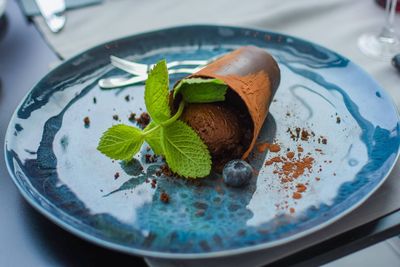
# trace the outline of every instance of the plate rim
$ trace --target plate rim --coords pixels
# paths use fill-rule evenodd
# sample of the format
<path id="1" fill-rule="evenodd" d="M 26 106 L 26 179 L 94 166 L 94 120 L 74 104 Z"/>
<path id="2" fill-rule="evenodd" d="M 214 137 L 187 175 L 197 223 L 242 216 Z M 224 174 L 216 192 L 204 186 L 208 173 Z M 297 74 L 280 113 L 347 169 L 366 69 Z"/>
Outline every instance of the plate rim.
<path id="1" fill-rule="evenodd" d="M 15 118 L 18 111 L 27 97 L 40 82 L 67 62 L 72 62 L 84 54 L 94 50 L 98 49 L 114 42 L 141 36 L 147 34 L 153 34 L 169 30 L 175 30 L 185 28 L 223 28 L 237 30 L 251 30 L 275 34 L 296 39 L 310 44 L 336 54 L 342 58 L 347 60 L 361 72 L 365 75 L 378 87 L 394 108 L 398 123 L 400 122 L 400 112 L 392 96 L 368 73 L 363 68 L 346 57 L 328 48 L 313 42 L 296 36 L 257 27 L 245 27 L 217 24 L 187 24 L 178 26 L 162 28 L 150 31 L 145 31 L 138 33 L 104 42 L 76 54 L 52 69 L 35 83 L 27 92 L 23 97 L 11 116 L 5 133 L 4 146 L 4 154 L 7 170 L 17 188 L 26 201 L 37 211 L 46 217 L 51 221 L 63 229 L 77 236 L 82 239 L 108 249 L 134 255 L 146 257 L 169 259 L 180 259 L 185 260 L 217 258 L 237 255 L 254 252 L 258 252 L 285 244 L 319 231 L 324 228 L 341 219 L 359 207 L 373 194 L 378 190 L 387 179 L 392 172 L 400 157 L 400 149 L 397 150 L 396 156 L 388 171 L 376 186 L 355 204 L 332 218 L 316 226 L 292 235 L 278 240 L 232 249 L 211 252 L 187 253 L 160 252 L 129 247 L 125 245 L 117 244 L 108 240 L 93 236 L 72 226 L 47 210 L 36 202 L 36 199 L 28 195 L 26 191 L 18 181 L 11 169 L 7 155 L 7 146 L 9 134 L 12 129 L 11 125 Z"/>

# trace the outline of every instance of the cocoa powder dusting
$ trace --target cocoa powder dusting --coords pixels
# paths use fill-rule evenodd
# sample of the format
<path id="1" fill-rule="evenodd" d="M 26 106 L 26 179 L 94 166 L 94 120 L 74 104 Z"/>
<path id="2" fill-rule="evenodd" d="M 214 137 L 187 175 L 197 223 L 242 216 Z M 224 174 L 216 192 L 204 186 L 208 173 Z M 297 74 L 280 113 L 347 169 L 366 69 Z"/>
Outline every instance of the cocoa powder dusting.
<path id="1" fill-rule="evenodd" d="M 295 155 L 294 152 L 289 151 L 286 155 L 288 157 L 286 158 L 292 159 L 294 156 Z"/>
<path id="2" fill-rule="evenodd" d="M 281 149 L 281 148 L 279 144 L 269 143 L 261 143 L 257 145 L 257 149 L 259 153 L 262 153 L 268 150 L 271 152 L 276 153 L 280 151 Z"/>
<path id="3" fill-rule="evenodd" d="M 283 165 L 275 165 L 275 169 L 273 172 L 277 174 L 282 182 L 290 182 L 298 178 L 306 172 L 304 171 L 311 171 L 314 161 L 314 157 L 307 156 L 303 158 L 294 158 L 274 157 L 267 161 L 265 165 L 270 165 L 273 163 L 280 163 Z"/>
<path id="4" fill-rule="evenodd" d="M 292 198 L 295 205 L 297 200 L 302 199 L 303 195 L 308 189 L 310 185 L 309 180 L 312 179 L 319 181 L 320 177 L 311 176 L 314 172 L 319 173 L 322 171 L 322 166 L 318 164 L 315 168 L 316 160 L 313 155 L 326 155 L 321 147 L 313 147 L 310 151 L 306 151 L 303 147 L 304 146 L 308 148 L 310 142 L 311 143 L 317 144 L 317 139 L 320 139 L 319 143 L 326 144 L 327 142 L 326 137 L 322 136 L 316 136 L 314 132 L 308 129 L 297 127 L 292 128 L 288 128 L 286 132 L 293 141 L 295 146 L 292 148 L 282 147 L 276 143 L 272 144 L 260 144 L 258 147 L 258 151 L 265 151 L 266 149 L 277 154 L 268 154 L 272 155 L 266 159 L 265 164 L 268 168 L 272 168 L 272 173 L 277 176 L 280 186 L 277 192 L 281 192 L 286 195 L 286 199 Z M 280 210 L 285 210 L 291 214 L 295 212 L 295 208 L 290 206 L 290 204 L 281 202 L 283 203 L 277 203 Z"/>
<path id="5" fill-rule="evenodd" d="M 276 177 L 280 184 L 276 191 L 282 192 L 282 196 L 289 200 L 291 197 L 293 204 L 288 204 L 286 200 L 280 203 L 276 203 L 277 209 L 284 210 L 291 214 L 295 212 L 295 208 L 290 206 L 297 203 L 297 200 L 302 199 L 303 195 L 309 188 L 311 180 L 320 181 L 320 177 L 314 177 L 315 172 L 318 176 L 322 171 L 322 166 L 316 163 L 320 156 L 325 156 L 323 145 L 327 145 L 328 141 L 326 137 L 321 135 L 317 136 L 312 130 L 301 127 L 288 127 L 286 132 L 292 141 L 294 146 L 285 147 L 281 148 L 280 144 L 274 143 L 259 144 L 257 148 L 260 153 L 267 150 L 277 154 L 268 154 L 265 164 Z M 325 160 L 324 163 L 331 163 L 331 160 Z M 316 145 L 310 147 L 312 143 Z M 333 173 L 334 177 L 337 174 Z"/>
<path id="6" fill-rule="evenodd" d="M 306 191 L 307 188 L 304 184 L 300 183 L 296 185 L 297 191 L 297 192 L 301 193 Z"/>
<path id="7" fill-rule="evenodd" d="M 281 149 L 279 144 L 270 144 L 269 147 L 269 151 L 273 152 L 275 153 L 280 151 Z"/>
<path id="8" fill-rule="evenodd" d="M 292 196 L 293 199 L 301 199 L 302 197 L 301 193 L 297 192 L 294 192 Z"/>
<path id="9" fill-rule="evenodd" d="M 274 157 L 270 159 L 272 162 L 282 162 L 282 158 L 278 156 L 276 157 Z"/>

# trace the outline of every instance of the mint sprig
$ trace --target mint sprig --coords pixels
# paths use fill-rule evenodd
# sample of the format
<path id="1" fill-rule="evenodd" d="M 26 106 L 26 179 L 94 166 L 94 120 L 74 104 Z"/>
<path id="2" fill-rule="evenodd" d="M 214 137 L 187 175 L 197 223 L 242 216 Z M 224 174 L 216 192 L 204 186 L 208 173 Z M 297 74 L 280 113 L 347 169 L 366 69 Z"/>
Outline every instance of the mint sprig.
<path id="1" fill-rule="evenodd" d="M 190 103 L 208 103 L 220 101 L 224 101 L 226 92 L 228 87 L 224 82 L 218 79 L 191 78 L 187 78 L 181 80 L 177 85 L 174 90 L 174 97 L 179 94 L 181 94 L 185 102 Z"/>
<path id="2" fill-rule="evenodd" d="M 106 131 L 101 138 L 97 149 L 110 158 L 120 160 L 129 160 L 139 151 L 145 140 L 156 154 L 165 156 L 167 162 L 171 170 L 184 177 L 197 178 L 207 176 L 211 170 L 211 157 L 207 147 L 193 129 L 179 119 L 184 109 L 186 103 L 207 103 L 219 101 L 223 101 L 228 87 L 221 81 L 217 79 L 207 79 L 197 78 L 183 79 L 176 87 L 174 93 L 174 97 L 178 94 L 182 95 L 182 100 L 176 113 L 172 115 L 169 104 L 169 81 L 168 72 L 165 59 L 156 64 L 154 68 L 150 71 L 145 87 L 145 102 L 147 110 L 152 120 L 148 126 L 143 130 L 133 127 L 121 124 L 113 126 Z"/>
<path id="3" fill-rule="evenodd" d="M 140 149 L 144 141 L 144 136 L 141 130 L 137 128 L 121 124 L 119 124 L 110 128 L 105 132 L 101 138 L 97 149 L 104 154 L 113 159 L 120 160 L 128 160 L 132 158 Z"/>
<path id="4" fill-rule="evenodd" d="M 165 60 L 162 60 L 151 70 L 148 76 L 145 86 L 145 92 L 144 96 L 146 108 L 150 116 L 156 123 L 160 123 L 170 118 L 171 112 L 169 106 L 169 100 L 168 96 L 169 92 L 169 80 L 167 66 Z"/>
<path id="5" fill-rule="evenodd" d="M 195 131 L 191 127 L 179 120 L 177 120 L 170 125 L 162 128 L 161 142 L 163 146 L 167 163 L 171 170 L 178 173 L 183 176 L 194 178 L 207 176 L 211 170 L 211 158 L 207 146 L 202 141 Z"/>
<path id="6" fill-rule="evenodd" d="M 146 139 L 146 141 L 152 149 L 154 153 L 159 155 L 163 155 L 165 154 L 164 151 L 160 138 L 161 134 L 161 127 L 158 128 L 147 134 Z M 158 125 L 153 121 L 151 121 L 148 126 L 143 130 L 146 132 L 148 132 L 156 127 Z"/>

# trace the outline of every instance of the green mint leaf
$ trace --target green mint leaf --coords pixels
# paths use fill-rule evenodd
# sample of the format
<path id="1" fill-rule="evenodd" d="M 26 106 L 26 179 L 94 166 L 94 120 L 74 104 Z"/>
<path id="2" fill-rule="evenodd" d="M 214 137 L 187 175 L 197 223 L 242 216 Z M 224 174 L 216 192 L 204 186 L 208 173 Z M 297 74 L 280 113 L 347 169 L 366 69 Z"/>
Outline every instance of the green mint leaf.
<path id="1" fill-rule="evenodd" d="M 207 176 L 211 170 L 211 157 L 207 147 L 202 141 L 195 131 L 191 127 L 179 120 L 178 120 L 165 127 L 162 127 L 161 134 L 162 132 L 161 139 L 165 154 L 166 160 L 171 170 L 185 177 L 196 178 Z"/>
<path id="2" fill-rule="evenodd" d="M 100 140 L 99 144 L 97 148 L 100 152 L 113 159 L 118 160 L 128 160 L 132 158 L 140 149 L 144 141 L 144 138 L 141 130 L 137 128 L 121 124 L 118 124 L 108 129 L 103 135 Z"/>
<path id="3" fill-rule="evenodd" d="M 187 103 L 208 103 L 221 101 L 225 101 L 225 95 L 227 91 L 228 87 L 224 82 L 218 79 L 189 78 L 180 81 L 174 90 L 174 97 L 179 93 L 183 96 L 183 100 Z"/>
<path id="4" fill-rule="evenodd" d="M 144 93 L 145 103 L 146 107 L 149 114 L 156 123 L 162 122 L 170 118 L 171 114 L 169 104 L 169 79 L 168 72 L 165 59 L 156 64 L 149 74 L 145 86 L 145 95 Z"/>
<path id="5" fill-rule="evenodd" d="M 164 155 L 163 147 L 162 146 L 160 136 L 161 138 L 161 127 L 153 132 L 152 132 L 145 136 L 145 140 L 149 145 L 155 154 L 162 155 Z M 145 132 L 152 129 L 158 125 L 153 121 L 151 121 L 148 126 L 144 129 Z"/>

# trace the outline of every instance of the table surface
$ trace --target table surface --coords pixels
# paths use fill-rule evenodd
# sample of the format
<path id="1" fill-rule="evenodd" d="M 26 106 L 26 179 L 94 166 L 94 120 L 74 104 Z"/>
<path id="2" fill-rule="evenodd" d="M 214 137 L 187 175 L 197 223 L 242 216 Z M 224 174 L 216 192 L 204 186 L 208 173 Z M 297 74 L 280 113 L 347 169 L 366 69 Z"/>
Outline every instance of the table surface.
<path id="1" fill-rule="evenodd" d="M 4 161 L 4 155 L 0 152 L 0 212 L 3 216 L 0 222 L 0 266 L 77 266 L 108 262 L 133 264 L 133 266 L 145 266 L 143 259 L 111 251 L 86 242 L 64 231 L 30 207 L 18 192 L 7 172 Z M 6 10 L 6 16 L 0 19 L 0 143 L 3 144 L 8 121 L 17 105 L 31 87 L 43 76 L 48 72 L 51 65 L 57 64 L 59 60 L 54 52 L 48 46 L 34 26 L 25 19 L 14 0 L 9 1 Z M 385 239 L 400 232 L 400 211 L 398 210 L 370 222 L 360 222 L 358 227 L 335 236 L 334 231 L 334 225 L 326 230 L 332 238 L 327 239 L 303 248 L 298 252 L 272 263 L 273 266 L 284 266 L 296 264 L 305 266 L 321 264 L 345 255 Z M 392 200 L 389 194 L 378 193 L 393 187 L 391 181 L 397 178 L 400 172 L 398 166 L 383 187 L 370 200 L 351 215 L 337 223 L 346 224 L 346 220 L 357 220 L 357 213 L 367 210 L 369 204 L 377 198 L 388 202 Z"/>

